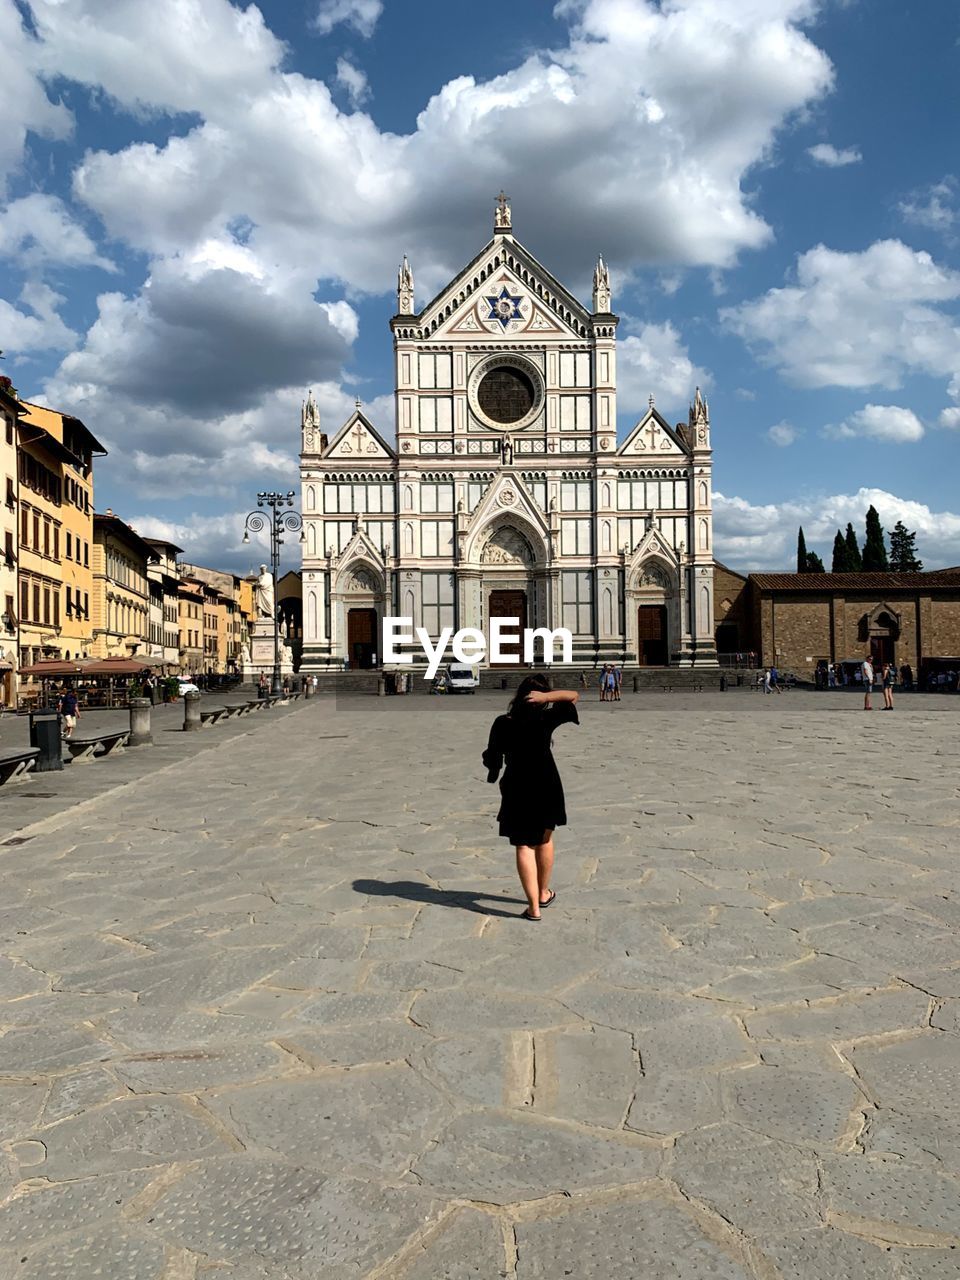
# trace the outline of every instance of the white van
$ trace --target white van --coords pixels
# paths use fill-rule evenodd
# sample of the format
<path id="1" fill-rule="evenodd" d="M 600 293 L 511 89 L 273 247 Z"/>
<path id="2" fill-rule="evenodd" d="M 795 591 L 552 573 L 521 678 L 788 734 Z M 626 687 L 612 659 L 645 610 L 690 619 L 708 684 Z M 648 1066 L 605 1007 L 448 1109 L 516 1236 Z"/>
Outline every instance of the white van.
<path id="1" fill-rule="evenodd" d="M 452 663 L 447 666 L 446 675 L 447 692 L 463 692 L 474 693 L 480 684 L 478 669 L 468 664 Z"/>

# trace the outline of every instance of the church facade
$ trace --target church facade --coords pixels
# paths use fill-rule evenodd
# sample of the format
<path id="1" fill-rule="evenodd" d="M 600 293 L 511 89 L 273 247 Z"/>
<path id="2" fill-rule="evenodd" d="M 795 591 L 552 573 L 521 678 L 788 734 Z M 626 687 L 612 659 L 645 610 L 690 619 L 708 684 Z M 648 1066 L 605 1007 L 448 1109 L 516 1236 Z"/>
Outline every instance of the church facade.
<path id="1" fill-rule="evenodd" d="M 617 440 L 617 345 L 608 269 L 601 258 L 594 273 L 591 309 L 581 304 L 513 235 L 510 207 L 500 194 L 492 240 L 431 302 L 416 310 L 413 272 L 405 257 L 398 275 L 397 312 L 391 321 L 395 358 L 395 446 L 366 416 L 360 406 L 332 437 L 323 430 L 312 392 L 303 407 L 301 449 L 303 540 L 303 671 L 376 666 L 381 661 L 383 617 L 407 616 L 435 637 L 445 627 L 485 629 L 489 617 L 519 618 L 520 628 L 569 628 L 575 666 L 612 661 L 629 666 L 715 666 L 710 424 L 707 405 L 698 391 L 686 422 L 671 426 L 651 404 L 621 444 Z"/>

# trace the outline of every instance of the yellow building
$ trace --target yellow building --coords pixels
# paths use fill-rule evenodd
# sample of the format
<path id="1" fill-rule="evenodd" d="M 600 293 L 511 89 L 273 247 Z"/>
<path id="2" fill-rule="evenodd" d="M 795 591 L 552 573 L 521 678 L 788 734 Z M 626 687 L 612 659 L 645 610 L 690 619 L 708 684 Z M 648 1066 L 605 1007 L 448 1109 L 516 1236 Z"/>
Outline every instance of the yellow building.
<path id="1" fill-rule="evenodd" d="M 205 594 L 204 626 L 205 630 L 204 669 L 207 673 L 226 674 L 240 673 L 242 665 L 242 649 L 249 636 L 248 616 L 253 610 L 253 587 L 231 573 L 192 564 L 182 564 L 184 574 L 209 589 Z"/>
<path id="2" fill-rule="evenodd" d="M 204 584 L 186 574 L 181 578 L 178 589 L 179 611 L 179 651 L 180 673 L 184 675 L 196 675 L 202 673 L 204 658 Z"/>
<path id="3" fill-rule="evenodd" d="M 0 622 L 0 703 L 13 708 L 17 704 L 19 652 L 18 647 L 18 603 L 17 572 L 18 550 L 17 481 L 17 423 L 23 411 L 11 382 L 6 378 L 0 378 L 0 491 L 3 495 L 3 504 L 0 508 Z"/>
<path id="4" fill-rule="evenodd" d="M 150 647 L 150 597 L 147 570 L 153 554 L 151 547 L 128 525 L 108 509 L 106 513 L 93 515 L 93 639 L 94 657 L 131 657 L 148 655 Z"/>
<path id="5" fill-rule="evenodd" d="M 92 562 L 94 489 L 93 458 L 107 453 L 82 421 L 74 416 L 25 401 L 19 433 L 19 484 L 20 600 L 22 665 L 41 657 L 77 658 L 90 654 L 93 640 L 93 567 Z"/>

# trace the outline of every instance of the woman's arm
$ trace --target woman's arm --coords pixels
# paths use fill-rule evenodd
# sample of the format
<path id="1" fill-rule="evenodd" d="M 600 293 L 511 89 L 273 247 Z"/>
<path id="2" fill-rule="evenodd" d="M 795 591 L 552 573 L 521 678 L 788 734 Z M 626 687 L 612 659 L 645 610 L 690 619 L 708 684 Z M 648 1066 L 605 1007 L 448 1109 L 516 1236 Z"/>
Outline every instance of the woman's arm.
<path id="1" fill-rule="evenodd" d="M 555 702 L 566 702 L 577 703 L 579 695 L 577 691 L 571 690 L 552 690 L 550 691 L 533 691 L 524 699 L 528 704 L 539 705 Z"/>

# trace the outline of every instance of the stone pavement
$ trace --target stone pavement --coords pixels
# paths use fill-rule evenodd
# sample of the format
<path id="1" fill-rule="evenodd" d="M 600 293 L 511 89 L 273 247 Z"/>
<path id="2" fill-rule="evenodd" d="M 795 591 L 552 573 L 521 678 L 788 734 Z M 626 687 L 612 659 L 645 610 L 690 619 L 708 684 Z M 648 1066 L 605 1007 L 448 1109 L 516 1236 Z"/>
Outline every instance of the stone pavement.
<path id="1" fill-rule="evenodd" d="M 22 1280 L 465 1280 L 470 1277 L 684 1280 L 946 1280 L 960 1276 L 960 863 L 957 712 L 954 700 L 901 696 L 894 714 L 864 714 L 846 694 L 739 694 L 630 695 L 620 706 L 582 705 L 582 726 L 557 733 L 572 825 L 558 833 L 558 899 L 538 926 L 523 922 L 510 849 L 495 837 L 496 790 L 486 784 L 478 756 L 503 698 L 318 698 L 61 816 L 21 830 L 0 849 L 0 1277 Z"/>

